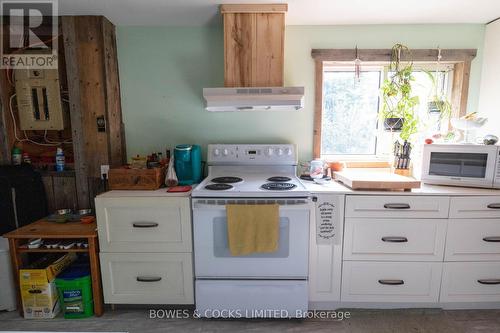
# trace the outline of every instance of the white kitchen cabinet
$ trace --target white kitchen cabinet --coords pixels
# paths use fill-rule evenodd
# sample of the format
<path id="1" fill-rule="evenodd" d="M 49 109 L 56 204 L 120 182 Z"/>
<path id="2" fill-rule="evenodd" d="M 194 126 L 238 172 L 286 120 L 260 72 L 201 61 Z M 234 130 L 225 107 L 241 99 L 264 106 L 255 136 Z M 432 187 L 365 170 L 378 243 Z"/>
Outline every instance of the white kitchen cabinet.
<path id="1" fill-rule="evenodd" d="M 163 197 L 134 197 L 118 198 L 99 198 L 96 202 L 100 248 L 104 252 L 191 252 L 192 247 L 191 224 L 191 211 L 189 198 Z"/>
<path id="2" fill-rule="evenodd" d="M 381 218 L 448 218 L 449 198 L 442 196 L 422 196 L 400 195 L 396 196 L 380 195 L 350 195 L 346 197 L 346 205 L 345 216 L 349 218 L 352 217 Z"/>
<path id="3" fill-rule="evenodd" d="M 190 253 L 150 253 L 146 254 L 130 253 L 101 253 L 100 257 L 102 270 L 103 290 L 106 303 L 118 304 L 122 303 L 129 304 L 194 304 L 193 285 L 193 276 L 192 257 Z"/>
<path id="4" fill-rule="evenodd" d="M 445 261 L 440 301 L 446 308 L 457 308 L 468 307 L 468 303 L 480 304 L 474 307 L 489 307 L 493 304 L 500 305 L 500 196 L 480 196 L 476 197 L 452 197 L 450 207 L 450 218 L 448 226 L 445 254 Z"/>
<path id="5" fill-rule="evenodd" d="M 445 261 L 500 261 L 500 218 L 492 219 L 479 219 L 470 218 L 466 219 L 450 219 L 448 227 L 446 246 L 446 252 Z"/>
<path id="6" fill-rule="evenodd" d="M 441 279 L 442 267 L 442 263 L 404 262 L 379 262 L 345 261 L 343 265 L 342 288 L 342 293 L 341 300 L 344 302 L 353 302 L 404 303 L 408 302 L 417 303 L 422 302 L 426 303 L 433 302 L 438 302 Z"/>
<path id="7" fill-rule="evenodd" d="M 194 286 L 192 248 L 192 230 L 190 201 L 189 192 L 173 195 L 162 189 L 155 191 L 111 191 L 97 196 L 95 200 L 100 250 L 100 259 L 104 299 L 106 304 L 194 304 Z"/>
<path id="8" fill-rule="evenodd" d="M 450 218 L 496 218 L 500 222 L 500 196 L 481 196 L 479 197 L 452 197 L 450 203 Z"/>
<path id="9" fill-rule="evenodd" d="M 345 223 L 343 260 L 368 260 L 391 261 L 443 261 L 447 219 L 416 219 L 346 218 Z"/>
<path id="10" fill-rule="evenodd" d="M 500 262 L 452 262 L 444 264 L 443 278 L 441 290 L 441 297 L 440 301 L 444 303 L 453 302 L 491 302 L 500 303 Z"/>
<path id="11" fill-rule="evenodd" d="M 336 243 L 318 244 L 316 222 L 311 224 L 310 273 L 310 308 L 332 309 L 343 307 L 442 307 L 454 309 L 463 308 L 500 308 L 500 210 L 498 206 L 500 197 L 495 190 L 476 190 L 434 186 L 429 189 L 429 194 L 417 193 L 401 193 L 390 195 L 379 192 L 359 194 L 349 191 L 345 194 L 343 247 Z M 318 202 L 335 201 L 342 196 L 333 192 L 317 191 Z M 337 296 L 340 285 L 340 302 Z M 343 216 L 341 211 L 336 216 Z"/>
<path id="12" fill-rule="evenodd" d="M 345 195 L 313 194 L 317 201 L 313 203 L 313 212 L 311 215 L 310 231 L 309 272 L 309 304 L 311 309 L 328 309 L 335 308 L 340 301 L 342 262 L 342 248 Z M 324 220 L 328 220 L 328 217 L 321 217 L 320 205 L 326 205 L 324 207 L 331 208 L 332 216 L 331 222 L 332 222 L 334 236 L 325 240 L 325 234 L 318 236 L 319 229 Z"/>

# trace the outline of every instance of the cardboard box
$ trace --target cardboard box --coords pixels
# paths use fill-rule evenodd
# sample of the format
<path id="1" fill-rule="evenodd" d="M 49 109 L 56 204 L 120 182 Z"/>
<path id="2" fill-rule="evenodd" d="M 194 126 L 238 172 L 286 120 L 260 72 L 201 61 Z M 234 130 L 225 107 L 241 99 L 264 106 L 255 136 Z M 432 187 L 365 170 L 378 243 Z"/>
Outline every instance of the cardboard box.
<path id="1" fill-rule="evenodd" d="M 24 314 L 24 318 L 29 319 L 39 319 L 53 318 L 60 312 L 60 306 L 55 281 L 55 277 L 73 262 L 77 257 L 76 253 L 68 253 L 59 258 L 53 255 L 46 256 L 37 261 L 25 268 L 20 270 L 19 274 L 20 278 L 20 288 Z"/>

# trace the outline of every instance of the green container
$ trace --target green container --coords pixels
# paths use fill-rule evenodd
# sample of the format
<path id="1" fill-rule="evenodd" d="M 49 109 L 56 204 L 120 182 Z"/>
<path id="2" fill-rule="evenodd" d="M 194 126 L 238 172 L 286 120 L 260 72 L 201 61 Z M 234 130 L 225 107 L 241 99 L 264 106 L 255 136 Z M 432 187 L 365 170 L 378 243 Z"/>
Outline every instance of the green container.
<path id="1" fill-rule="evenodd" d="M 60 304 L 64 314 L 64 318 L 68 319 L 83 318 L 89 317 L 94 314 L 92 292 L 91 278 L 88 266 L 77 265 L 73 265 L 58 276 L 55 281 L 58 291 Z"/>

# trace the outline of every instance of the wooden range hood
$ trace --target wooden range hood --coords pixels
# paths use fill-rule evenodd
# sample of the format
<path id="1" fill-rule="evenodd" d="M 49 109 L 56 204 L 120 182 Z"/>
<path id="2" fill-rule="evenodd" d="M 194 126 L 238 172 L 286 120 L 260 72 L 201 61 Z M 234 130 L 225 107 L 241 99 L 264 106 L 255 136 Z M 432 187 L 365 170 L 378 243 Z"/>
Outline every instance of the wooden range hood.
<path id="1" fill-rule="evenodd" d="M 219 6 L 223 16 L 224 26 L 224 81 L 225 88 L 204 88 L 205 110 L 210 111 L 244 111 L 299 110 L 304 107 L 304 87 L 283 87 L 285 15 L 288 4 L 235 5 L 228 4 Z"/>
<path id="2" fill-rule="evenodd" d="M 223 17 L 224 31 L 224 81 L 225 87 L 283 87 L 284 56 L 285 14 L 288 8 L 288 4 L 225 4 L 220 6 L 220 11 Z"/>

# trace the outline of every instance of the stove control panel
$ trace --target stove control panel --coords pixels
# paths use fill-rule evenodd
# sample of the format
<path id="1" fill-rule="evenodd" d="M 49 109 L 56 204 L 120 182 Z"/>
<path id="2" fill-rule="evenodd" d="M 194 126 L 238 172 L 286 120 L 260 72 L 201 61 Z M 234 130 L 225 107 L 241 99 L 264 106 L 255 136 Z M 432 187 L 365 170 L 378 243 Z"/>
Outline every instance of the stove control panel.
<path id="1" fill-rule="evenodd" d="M 208 144 L 208 165 L 246 165 L 250 164 L 259 165 L 297 165 L 298 161 L 296 145 L 291 144 L 257 144 L 253 145 L 249 144 L 241 144 L 237 145 L 231 144 Z"/>

